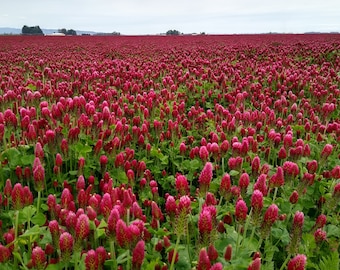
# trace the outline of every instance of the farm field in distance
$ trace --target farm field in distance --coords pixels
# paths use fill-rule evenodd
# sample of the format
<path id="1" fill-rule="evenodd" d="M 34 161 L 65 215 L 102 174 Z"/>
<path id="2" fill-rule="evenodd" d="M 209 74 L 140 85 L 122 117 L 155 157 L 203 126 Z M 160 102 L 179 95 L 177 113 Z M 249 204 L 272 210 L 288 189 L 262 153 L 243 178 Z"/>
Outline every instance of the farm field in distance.
<path id="1" fill-rule="evenodd" d="M 68 37 L 0 36 L 0 269 L 97 269 L 199 269 L 265 269 L 305 269 L 328 270 L 339 269 L 340 209 L 340 34 L 268 34 L 264 35 L 132 36 L 84 36 Z"/>

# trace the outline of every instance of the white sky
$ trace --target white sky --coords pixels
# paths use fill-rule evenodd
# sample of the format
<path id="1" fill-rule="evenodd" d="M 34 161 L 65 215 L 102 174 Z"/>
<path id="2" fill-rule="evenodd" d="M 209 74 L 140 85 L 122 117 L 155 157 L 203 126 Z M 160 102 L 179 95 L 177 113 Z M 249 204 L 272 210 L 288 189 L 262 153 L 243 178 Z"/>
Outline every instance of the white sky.
<path id="1" fill-rule="evenodd" d="M 61 28 L 102 32 L 110 32 L 117 31 L 123 34 L 154 34 L 163 33 L 170 29 L 175 29 L 184 33 L 205 32 L 211 34 L 256 33 L 272 32 L 299 33 L 313 31 L 327 32 L 332 31 L 340 31 L 340 0 L 244 0 L 170 0 L 166 1 L 162 0 L 9 0 L 0 0 L 0 27 L 11 27 L 20 28 L 24 25 L 32 26 L 38 25 L 42 28 L 60 29 Z"/>

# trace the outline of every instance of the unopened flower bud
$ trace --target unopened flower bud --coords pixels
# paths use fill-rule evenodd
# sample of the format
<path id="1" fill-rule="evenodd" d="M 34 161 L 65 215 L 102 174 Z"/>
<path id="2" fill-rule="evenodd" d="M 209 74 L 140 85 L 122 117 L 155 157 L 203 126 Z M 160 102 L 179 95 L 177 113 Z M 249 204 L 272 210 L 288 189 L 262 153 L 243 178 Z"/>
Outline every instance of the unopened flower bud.
<path id="1" fill-rule="evenodd" d="M 107 230 L 106 232 L 109 237 L 111 236 L 111 237 L 115 235 L 116 231 L 116 226 L 117 222 L 120 218 L 120 215 L 118 210 L 116 209 L 118 208 L 113 208 L 110 212 L 110 213 L 108 217 L 107 226 Z"/>
<path id="2" fill-rule="evenodd" d="M 279 210 L 276 204 L 271 204 L 273 205 L 270 205 L 265 213 L 264 218 L 264 222 L 270 225 L 273 225 L 278 218 L 278 212 Z"/>
<path id="3" fill-rule="evenodd" d="M 332 195 L 333 198 L 340 199 L 340 183 L 337 183 L 334 188 Z"/>
<path id="4" fill-rule="evenodd" d="M 299 168 L 297 164 L 293 162 L 289 161 L 285 161 L 287 162 L 284 162 L 283 167 L 284 174 L 290 177 L 296 177 L 299 173 Z"/>
<path id="5" fill-rule="evenodd" d="M 245 193 L 248 187 L 250 182 L 250 178 L 248 174 L 246 173 L 242 173 L 239 180 L 239 185 L 238 185 L 241 190 L 242 193 Z"/>
<path id="6" fill-rule="evenodd" d="M 223 270 L 223 266 L 222 263 L 218 262 L 213 265 L 212 266 L 210 269 L 211 270 Z"/>
<path id="7" fill-rule="evenodd" d="M 210 270 L 211 265 L 209 257 L 205 248 L 202 248 L 200 251 L 198 261 L 197 270 Z"/>
<path id="8" fill-rule="evenodd" d="M 19 210 L 23 208 L 24 206 L 24 190 L 21 184 L 20 183 L 16 183 L 13 188 L 11 192 L 12 201 L 12 205 L 14 210 Z"/>
<path id="9" fill-rule="evenodd" d="M 211 262 L 216 261 L 219 255 L 218 256 L 218 252 L 213 244 L 210 244 L 208 248 L 208 255 Z"/>
<path id="10" fill-rule="evenodd" d="M 175 183 L 176 189 L 177 191 L 181 196 L 186 195 L 188 194 L 189 190 L 189 186 L 187 178 L 183 175 L 179 174 L 176 178 Z"/>
<path id="11" fill-rule="evenodd" d="M 175 198 L 173 196 L 169 195 L 166 200 L 165 207 L 167 213 L 170 217 L 174 217 L 174 214 L 175 216 L 177 210 L 177 206 Z"/>
<path id="12" fill-rule="evenodd" d="M 201 235 L 207 234 L 209 235 L 213 229 L 212 218 L 211 214 L 209 210 L 205 208 L 204 207 L 199 216 L 198 225 L 199 231 Z"/>
<path id="13" fill-rule="evenodd" d="M 230 194 L 231 190 L 231 182 L 230 175 L 227 173 L 225 173 L 222 178 L 221 181 L 220 187 L 219 191 L 221 196 L 222 196 L 226 199 L 228 199 L 228 194 Z"/>
<path id="14" fill-rule="evenodd" d="M 55 164 L 56 166 L 61 167 L 63 162 L 63 161 L 62 157 L 60 153 L 57 153 L 56 155 Z"/>
<path id="15" fill-rule="evenodd" d="M 261 211 L 263 207 L 263 195 L 261 191 L 259 190 L 254 190 L 254 191 L 251 198 L 251 207 L 252 207 L 254 212 L 258 213 L 261 212 Z"/>
<path id="16" fill-rule="evenodd" d="M 179 147 L 180 154 L 183 155 L 184 155 L 187 149 L 187 148 L 184 142 L 182 142 Z"/>
<path id="17" fill-rule="evenodd" d="M 244 223 L 247 217 L 248 208 L 244 200 L 241 199 L 237 201 L 235 208 L 235 214 L 236 220 L 242 224 Z"/>
<path id="18" fill-rule="evenodd" d="M 330 144 L 326 144 L 323 149 L 321 153 L 321 157 L 322 159 L 326 159 L 331 155 L 333 150 L 333 146 Z"/>
<path id="19" fill-rule="evenodd" d="M 128 248 L 130 244 L 131 238 L 130 232 L 125 222 L 121 219 L 120 218 L 117 222 L 116 227 L 116 238 L 119 246 L 123 248 Z"/>
<path id="20" fill-rule="evenodd" d="M 207 161 L 209 157 L 209 153 L 206 146 L 201 146 L 199 149 L 199 156 L 202 161 L 205 162 Z"/>
<path id="21" fill-rule="evenodd" d="M 260 158 L 257 156 L 255 156 L 254 159 L 253 159 L 251 164 L 252 172 L 253 175 L 257 176 L 260 170 Z"/>
<path id="22" fill-rule="evenodd" d="M 212 179 L 213 175 L 213 167 L 212 163 L 208 162 L 207 162 L 203 168 L 199 177 L 199 181 L 198 179 L 201 194 L 205 194 L 205 192 L 209 189 L 210 183 Z"/>
<path id="23" fill-rule="evenodd" d="M 5 263 L 9 260 L 11 256 L 11 252 L 10 248 L 6 247 L 8 246 L 2 246 L 4 245 L 0 244 L 0 263 Z"/>
<path id="24" fill-rule="evenodd" d="M 42 146 L 40 142 L 37 142 L 35 148 L 35 157 L 40 158 L 38 159 L 43 159 L 44 157 L 44 151 Z"/>
<path id="25" fill-rule="evenodd" d="M 227 262 L 231 260 L 232 256 L 232 245 L 230 244 L 229 243 L 225 251 L 224 256 L 224 257 Z"/>
<path id="26" fill-rule="evenodd" d="M 297 211 L 294 216 L 293 223 L 293 227 L 301 227 L 301 229 L 304 223 L 304 213 L 299 211 Z"/>
<path id="27" fill-rule="evenodd" d="M 251 263 L 248 268 L 248 270 L 260 270 L 261 268 L 261 258 L 255 258 Z"/>
<path id="28" fill-rule="evenodd" d="M 12 184 L 10 179 L 7 179 L 5 184 L 4 191 L 4 196 L 8 198 L 9 197 L 11 196 L 12 190 Z"/>
<path id="29" fill-rule="evenodd" d="M 82 172 L 83 169 L 85 165 L 85 158 L 84 157 L 80 157 L 78 161 L 78 171 Z"/>
<path id="30" fill-rule="evenodd" d="M 318 168 L 318 162 L 315 160 L 311 160 L 313 161 L 307 162 L 306 166 L 309 173 L 313 174 L 316 173 L 316 172 Z"/>
<path id="31" fill-rule="evenodd" d="M 326 225 L 327 219 L 326 215 L 322 214 L 320 214 L 317 218 L 314 226 L 317 228 L 322 228 Z"/>
<path id="32" fill-rule="evenodd" d="M 133 269 L 141 269 L 142 264 L 143 264 L 145 253 L 145 242 L 142 240 L 140 240 L 136 245 L 134 249 L 133 248 L 132 257 L 132 261 Z"/>
<path id="33" fill-rule="evenodd" d="M 291 195 L 289 199 L 290 203 L 292 204 L 296 204 L 298 200 L 299 196 L 298 192 L 295 190 L 294 190 Z"/>
<path id="34" fill-rule="evenodd" d="M 327 235 L 326 231 L 325 231 L 320 228 L 319 228 L 315 231 L 314 236 L 315 242 L 318 244 L 323 243 L 321 242 L 326 241 L 327 237 Z"/>
<path id="35" fill-rule="evenodd" d="M 151 207 L 152 211 L 151 209 L 152 217 L 155 218 L 157 220 L 161 220 L 163 219 L 163 215 L 160 208 L 158 206 L 156 202 L 152 201 L 151 203 Z"/>

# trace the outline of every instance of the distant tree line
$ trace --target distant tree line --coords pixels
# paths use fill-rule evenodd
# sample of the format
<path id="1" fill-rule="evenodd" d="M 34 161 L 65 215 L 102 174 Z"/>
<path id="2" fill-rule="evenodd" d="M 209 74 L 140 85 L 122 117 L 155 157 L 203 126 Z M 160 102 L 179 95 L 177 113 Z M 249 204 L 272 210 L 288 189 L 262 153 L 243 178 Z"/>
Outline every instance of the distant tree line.
<path id="1" fill-rule="evenodd" d="M 22 29 L 22 34 L 25 35 L 43 35 L 43 32 L 39 26 L 30 26 L 24 25 Z"/>
<path id="2" fill-rule="evenodd" d="M 73 36 L 77 35 L 77 32 L 75 30 L 71 29 L 68 30 L 64 28 L 60 29 L 57 31 L 60 33 L 62 33 L 66 35 L 73 35 Z"/>
<path id="3" fill-rule="evenodd" d="M 109 33 L 97 33 L 94 35 L 101 36 L 119 36 L 122 34 L 119 32 L 113 31 L 115 32 Z"/>

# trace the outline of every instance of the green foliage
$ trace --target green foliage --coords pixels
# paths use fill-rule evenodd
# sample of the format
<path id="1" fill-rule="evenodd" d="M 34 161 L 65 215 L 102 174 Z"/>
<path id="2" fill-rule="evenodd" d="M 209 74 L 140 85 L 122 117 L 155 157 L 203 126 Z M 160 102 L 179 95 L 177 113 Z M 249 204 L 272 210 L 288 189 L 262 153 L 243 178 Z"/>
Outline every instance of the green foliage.
<path id="1" fill-rule="evenodd" d="M 320 258 L 318 258 L 317 262 L 313 263 L 314 262 L 307 261 L 308 263 L 307 265 L 308 269 L 323 270 L 335 270 L 339 269 L 340 264 L 339 253 L 336 251 L 331 252 L 331 253 Z"/>

